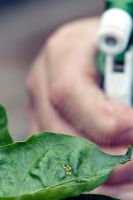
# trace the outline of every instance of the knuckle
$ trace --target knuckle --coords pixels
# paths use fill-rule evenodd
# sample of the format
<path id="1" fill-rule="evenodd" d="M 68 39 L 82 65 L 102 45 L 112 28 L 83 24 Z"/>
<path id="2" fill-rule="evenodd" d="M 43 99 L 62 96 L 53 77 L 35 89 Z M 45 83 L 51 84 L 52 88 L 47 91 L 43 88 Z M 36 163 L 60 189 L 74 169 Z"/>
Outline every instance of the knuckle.
<path id="1" fill-rule="evenodd" d="M 61 81 L 59 81 L 55 84 L 54 84 L 50 87 L 50 91 L 51 95 L 50 96 L 50 100 L 54 106 L 59 107 L 61 108 L 66 106 L 68 102 L 69 100 L 70 102 L 71 97 L 72 97 L 70 84 L 66 84 L 68 83 L 65 81 L 59 80 Z"/>

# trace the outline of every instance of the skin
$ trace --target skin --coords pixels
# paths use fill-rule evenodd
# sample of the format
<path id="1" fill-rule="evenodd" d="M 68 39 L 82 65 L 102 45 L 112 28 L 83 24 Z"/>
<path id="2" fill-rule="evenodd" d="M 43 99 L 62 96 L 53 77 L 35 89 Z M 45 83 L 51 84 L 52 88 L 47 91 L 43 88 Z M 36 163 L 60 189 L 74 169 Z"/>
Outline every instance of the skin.
<path id="1" fill-rule="evenodd" d="M 29 116 L 32 133 L 42 130 L 58 132 L 81 136 L 89 139 L 98 144 L 104 151 L 111 153 L 120 154 L 125 153 L 125 149 L 128 144 L 133 144 L 133 109 L 122 104 L 109 99 L 99 87 L 98 84 L 98 74 L 96 70 L 95 61 L 97 51 L 96 46 L 96 36 L 99 25 L 99 20 L 96 18 L 91 18 L 68 23 L 59 29 L 49 38 L 34 62 L 33 63 L 27 79 L 27 88 L 29 99 Z M 101 187 L 97 191 L 105 194 L 114 195 L 124 200 L 131 200 L 133 197 L 132 186 L 133 188 L 133 173 L 132 162 L 131 162 L 117 169 L 113 174 L 111 178 L 106 185 Z"/>

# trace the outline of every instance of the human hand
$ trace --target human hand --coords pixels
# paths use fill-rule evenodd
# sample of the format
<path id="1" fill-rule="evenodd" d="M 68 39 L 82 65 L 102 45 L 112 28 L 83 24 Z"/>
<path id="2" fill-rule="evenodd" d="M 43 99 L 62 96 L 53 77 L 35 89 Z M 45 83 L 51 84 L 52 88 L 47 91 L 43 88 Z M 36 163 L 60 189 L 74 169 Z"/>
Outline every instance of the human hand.
<path id="1" fill-rule="evenodd" d="M 31 129 L 33 133 L 41 130 L 68 133 L 85 137 L 95 142 L 108 151 L 115 151 L 115 153 L 120 152 L 128 144 L 133 144 L 133 110 L 130 108 L 114 101 L 108 98 L 98 86 L 98 76 L 95 65 L 96 47 L 95 41 L 99 23 L 98 19 L 95 18 L 91 19 L 81 20 L 64 26 L 51 36 L 34 63 L 30 71 L 27 81 L 27 85 L 29 97 L 29 109 L 31 124 Z M 107 184 L 106 191 L 111 194 L 122 198 L 123 193 L 119 194 L 118 190 L 108 190 L 112 185 L 115 189 L 118 183 L 120 187 L 127 187 L 125 183 L 130 183 L 129 192 L 133 181 L 132 179 L 133 169 L 130 167 L 132 162 L 117 170 Z M 132 198 L 125 198 L 128 200 L 133 198 L 133 192 L 132 194 Z M 103 191 L 106 193 L 104 187 Z"/>

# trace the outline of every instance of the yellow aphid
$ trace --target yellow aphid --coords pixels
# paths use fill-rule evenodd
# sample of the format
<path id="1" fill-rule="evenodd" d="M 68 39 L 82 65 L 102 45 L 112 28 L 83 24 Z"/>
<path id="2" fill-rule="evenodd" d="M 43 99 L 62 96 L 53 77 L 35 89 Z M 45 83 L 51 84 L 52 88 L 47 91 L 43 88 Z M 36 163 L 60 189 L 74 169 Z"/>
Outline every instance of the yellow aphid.
<path id="1" fill-rule="evenodd" d="M 62 164 L 63 169 L 65 170 L 67 175 L 70 176 L 72 175 L 72 167 L 70 165 L 66 165 Z"/>

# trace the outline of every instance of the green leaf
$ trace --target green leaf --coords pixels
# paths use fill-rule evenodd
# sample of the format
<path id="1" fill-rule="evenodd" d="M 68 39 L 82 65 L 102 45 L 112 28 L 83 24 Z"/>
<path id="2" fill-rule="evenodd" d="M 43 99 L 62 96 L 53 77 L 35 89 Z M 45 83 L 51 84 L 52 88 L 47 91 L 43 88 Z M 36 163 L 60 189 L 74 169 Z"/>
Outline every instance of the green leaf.
<path id="1" fill-rule="evenodd" d="M 1 105 L 0 106 L 0 146 L 6 145 L 12 143 L 13 143 L 13 141 L 9 133 L 8 128 L 8 121 L 6 112 L 5 108 Z"/>
<path id="2" fill-rule="evenodd" d="M 118 156 L 112 156 L 102 152 L 96 145 L 87 140 L 83 139 L 79 137 L 74 137 L 66 135 L 57 134 L 51 133 L 42 133 L 33 136 L 26 141 L 0 147 L 0 200 L 8 199 L 9 200 L 30 200 L 57 200 L 64 199 L 70 197 L 79 196 L 82 192 L 90 191 L 94 189 L 106 181 L 111 174 L 112 170 L 119 164 L 123 164 L 131 159 L 131 147 L 129 147 L 126 155 Z"/>
<path id="3" fill-rule="evenodd" d="M 68 200 L 118 200 L 118 199 L 106 196 L 101 195 L 87 194 L 83 194 L 85 195 L 81 195 L 78 197 L 65 199 Z"/>

